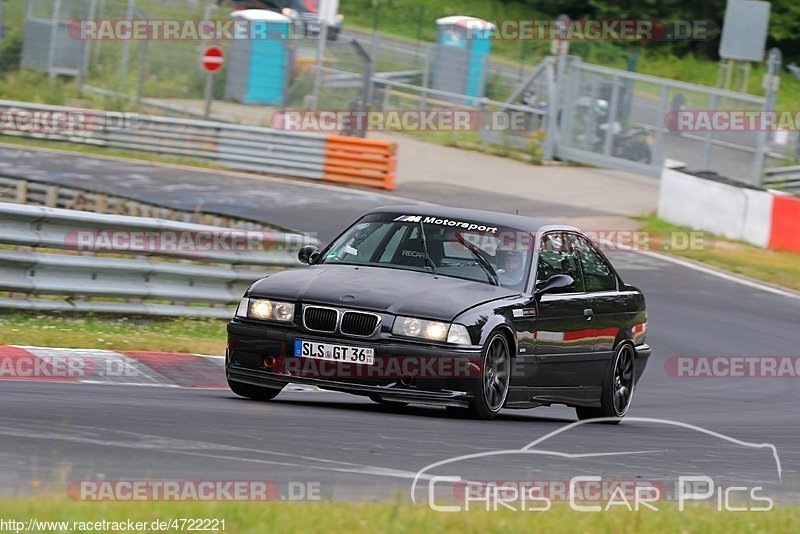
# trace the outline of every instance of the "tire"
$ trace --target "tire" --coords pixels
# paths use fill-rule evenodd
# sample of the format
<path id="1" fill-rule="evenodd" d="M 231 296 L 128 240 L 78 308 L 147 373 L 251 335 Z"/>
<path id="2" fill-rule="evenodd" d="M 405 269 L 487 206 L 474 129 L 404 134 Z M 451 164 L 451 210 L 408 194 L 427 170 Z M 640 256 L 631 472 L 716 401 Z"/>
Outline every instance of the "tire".
<path id="1" fill-rule="evenodd" d="M 604 381 L 600 407 L 576 407 L 576 413 L 580 421 L 599 418 L 615 418 L 610 420 L 601 422 L 608 424 L 619 424 L 630 407 L 635 387 L 635 351 L 631 343 L 622 343 L 618 347 L 612 360 Z"/>
<path id="2" fill-rule="evenodd" d="M 370 395 L 369 398 L 374 402 L 381 405 L 392 408 L 401 408 L 407 406 L 408 404 L 407 402 L 393 401 L 385 400 L 378 395 Z"/>
<path id="3" fill-rule="evenodd" d="M 508 340 L 505 335 L 499 332 L 495 332 L 490 337 L 483 350 L 483 362 L 480 379 L 475 381 L 474 392 L 474 399 L 467 408 L 453 407 L 447 407 L 447 414 L 458 418 L 465 418 L 485 420 L 494 419 L 504 404 L 507 396 L 510 381 L 511 359 Z"/>
<path id="4" fill-rule="evenodd" d="M 652 152 L 650 147 L 645 140 L 638 139 L 636 140 L 631 140 L 624 144 L 621 151 L 622 152 L 621 157 L 624 159 L 642 163 L 650 164 L 652 160 Z"/>
<path id="5" fill-rule="evenodd" d="M 246 398 L 259 401 L 268 401 L 273 399 L 282 391 L 283 387 L 279 388 L 256 386 L 228 380 L 228 384 L 233 393 Z"/>

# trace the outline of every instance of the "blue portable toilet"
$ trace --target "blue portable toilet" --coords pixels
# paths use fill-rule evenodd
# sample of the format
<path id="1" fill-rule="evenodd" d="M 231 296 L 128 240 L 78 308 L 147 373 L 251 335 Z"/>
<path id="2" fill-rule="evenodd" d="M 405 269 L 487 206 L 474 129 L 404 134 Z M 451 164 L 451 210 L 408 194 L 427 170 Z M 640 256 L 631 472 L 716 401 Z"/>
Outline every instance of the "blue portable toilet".
<path id="1" fill-rule="evenodd" d="M 226 61 L 227 68 L 225 97 L 247 104 L 283 105 L 290 72 L 290 53 L 289 40 L 292 22 L 288 16 L 268 10 L 247 9 L 233 12 L 231 16 L 235 21 L 248 21 L 250 39 L 235 39 L 231 41 L 229 56 Z"/>
<path id="2" fill-rule="evenodd" d="M 483 96 L 486 78 L 485 73 L 485 63 L 490 50 L 495 27 L 491 22 L 473 17 L 456 15 L 437 19 L 437 43 L 433 76 L 433 89 L 479 97 Z"/>

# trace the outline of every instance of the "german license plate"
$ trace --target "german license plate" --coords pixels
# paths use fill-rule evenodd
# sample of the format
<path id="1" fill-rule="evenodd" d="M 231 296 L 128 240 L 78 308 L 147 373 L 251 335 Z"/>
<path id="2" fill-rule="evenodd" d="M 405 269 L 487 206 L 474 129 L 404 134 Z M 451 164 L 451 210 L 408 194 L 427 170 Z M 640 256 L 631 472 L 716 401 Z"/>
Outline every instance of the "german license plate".
<path id="1" fill-rule="evenodd" d="M 300 340 L 296 340 L 294 354 L 298 357 L 304 357 L 336 362 L 361 364 L 368 365 L 373 365 L 374 361 L 374 348 L 348 346 L 333 344 Z"/>

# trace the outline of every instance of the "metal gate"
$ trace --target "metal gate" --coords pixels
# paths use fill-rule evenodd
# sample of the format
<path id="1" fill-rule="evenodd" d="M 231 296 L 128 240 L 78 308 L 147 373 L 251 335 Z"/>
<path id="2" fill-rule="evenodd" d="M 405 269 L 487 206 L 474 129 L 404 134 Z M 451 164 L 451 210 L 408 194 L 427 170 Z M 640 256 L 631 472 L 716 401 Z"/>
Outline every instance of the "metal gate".
<path id="1" fill-rule="evenodd" d="M 555 155 L 561 159 L 657 176 L 666 157 L 683 162 L 692 170 L 715 172 L 734 180 L 751 183 L 759 182 L 766 158 L 781 156 L 769 153 L 767 133 L 762 131 L 716 131 L 702 132 L 676 131 L 667 127 L 665 120 L 669 112 L 684 109 L 716 111 L 759 111 L 768 109 L 769 98 L 677 81 L 584 63 L 576 58 L 558 58 L 565 62 L 559 82 L 561 103 L 553 108 L 561 110 Z"/>

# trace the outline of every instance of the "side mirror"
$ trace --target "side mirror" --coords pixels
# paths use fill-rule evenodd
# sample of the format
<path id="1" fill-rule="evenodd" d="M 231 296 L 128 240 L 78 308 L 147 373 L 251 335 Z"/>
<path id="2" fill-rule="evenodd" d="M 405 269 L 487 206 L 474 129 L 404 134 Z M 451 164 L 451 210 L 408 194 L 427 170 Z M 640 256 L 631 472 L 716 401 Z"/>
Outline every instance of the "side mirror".
<path id="1" fill-rule="evenodd" d="M 537 296 L 552 292 L 561 289 L 568 288 L 574 284 L 574 280 L 571 276 L 563 274 L 552 275 L 547 281 L 537 285 L 534 294 Z"/>
<path id="2" fill-rule="evenodd" d="M 299 250 L 298 255 L 298 260 L 303 263 L 307 264 L 311 264 L 315 262 L 319 255 L 319 250 L 316 246 L 312 245 L 308 245 Z"/>

